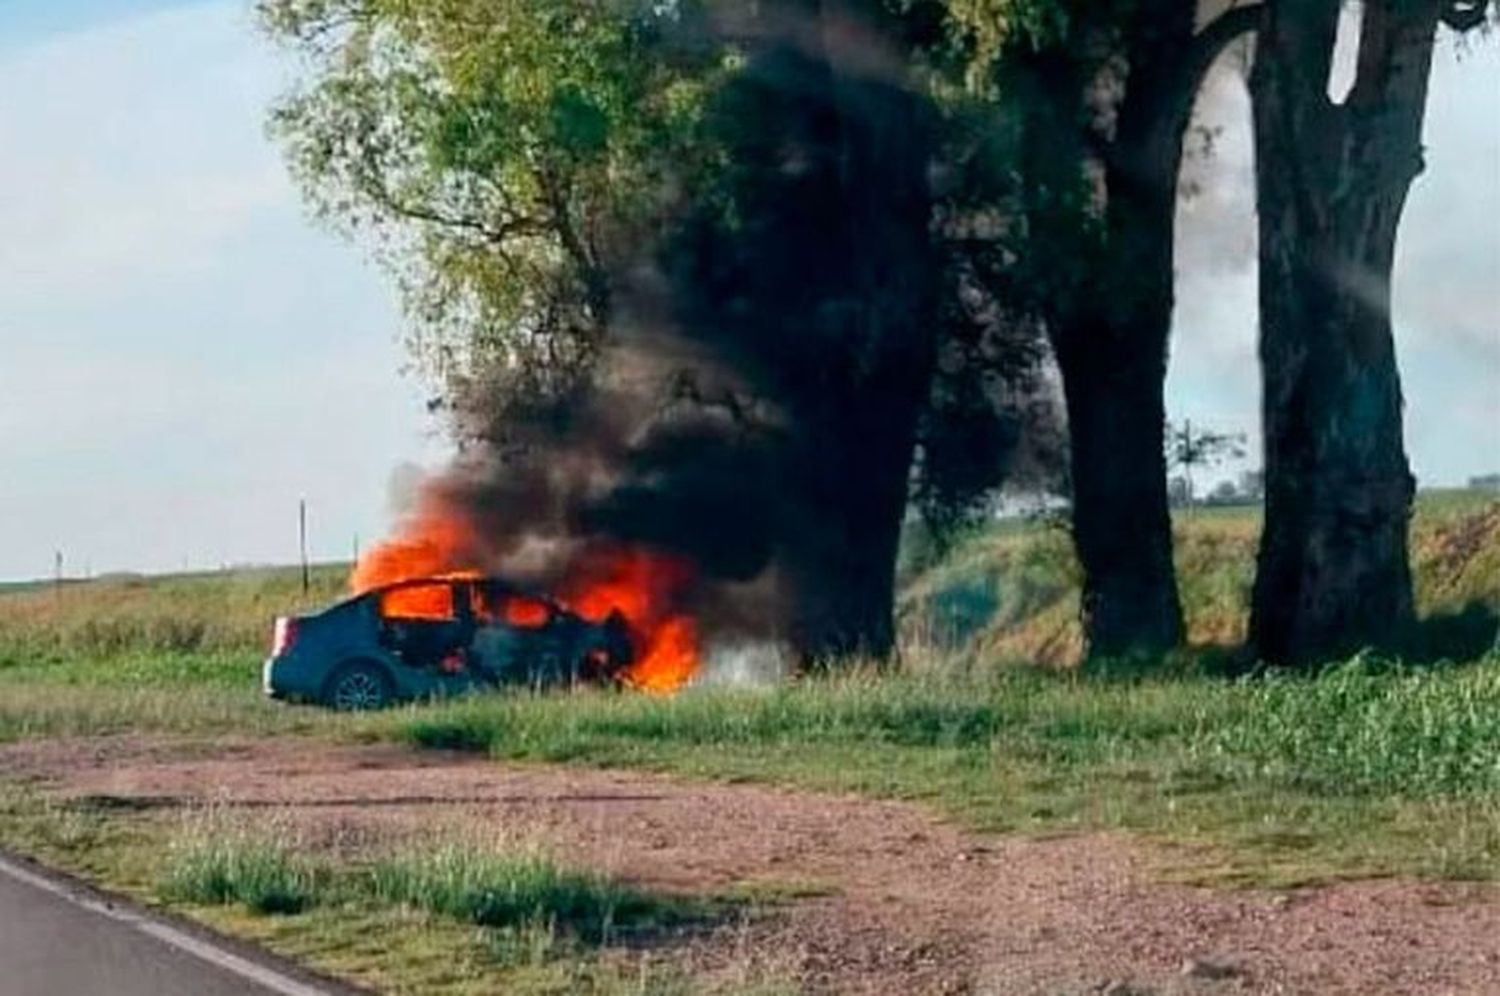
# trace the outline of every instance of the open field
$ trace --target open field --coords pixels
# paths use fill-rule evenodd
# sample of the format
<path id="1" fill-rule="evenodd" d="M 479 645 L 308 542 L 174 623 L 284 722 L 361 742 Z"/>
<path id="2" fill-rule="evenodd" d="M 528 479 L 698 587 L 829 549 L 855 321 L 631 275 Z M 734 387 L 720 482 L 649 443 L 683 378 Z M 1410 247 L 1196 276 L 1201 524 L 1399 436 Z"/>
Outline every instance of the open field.
<path id="1" fill-rule="evenodd" d="M 891 991 L 916 978 L 870 954 L 843 971 L 756 960 L 790 922 L 837 950 L 903 926 L 850 924 L 860 915 L 847 881 L 824 899 L 838 823 L 787 846 L 799 859 L 674 882 L 639 840 L 610 844 L 612 826 L 582 803 L 572 821 L 532 820 L 540 836 L 578 844 L 533 866 L 467 826 L 443 865 L 422 862 L 407 815 L 394 844 L 352 815 L 339 832 L 301 825 L 306 854 L 266 846 L 274 811 L 231 810 L 238 834 L 205 830 L 200 806 L 254 781 L 260 768 L 285 774 L 294 795 L 302 758 L 400 744 L 416 781 L 466 776 L 547 795 L 551 767 L 631 769 L 635 794 L 674 794 L 681 780 L 761 784 L 918 805 L 973 848 L 1015 848 L 1014 861 L 1063 859 L 1013 843 L 1064 834 L 1078 853 L 1136 869 L 1131 902 L 1148 905 L 1187 887 L 1199 899 L 1295 888 L 1331 907 L 1365 894 L 1348 880 L 1390 879 L 1397 906 L 1425 887 L 1425 902 L 1464 905 L 1469 882 L 1500 879 L 1500 669 L 1492 624 L 1500 602 L 1500 505 L 1472 495 L 1427 497 L 1415 523 L 1414 562 L 1426 623 L 1407 662 L 1359 658 L 1314 677 L 1220 677 L 1242 627 L 1257 522 L 1250 511 L 1195 511 L 1180 523 L 1179 555 L 1195 650 L 1160 666 L 1074 669 L 1076 593 L 1065 534 L 1045 527 L 1004 524 L 972 537 L 935 564 L 911 553 L 901 608 L 907 651 L 903 664 L 773 687 L 703 687 L 670 700 L 602 693 L 483 697 L 353 717 L 261 702 L 255 682 L 271 616 L 303 602 L 293 572 L 119 581 L 0 594 L 0 809 L 2 838 L 56 862 L 385 989 L 477 992 L 501 978 L 516 992 L 838 991 L 857 971 L 884 972 Z M 465 877 L 512 883 L 521 866 L 584 897 L 564 914 L 544 896 L 505 923 L 476 920 Z M 724 805 L 752 832 L 778 834 L 761 817 L 782 809 L 757 789 L 727 787 Z M 602 931 L 592 896 L 654 911 L 646 920 Z M 644 815 L 647 840 L 697 817 Z M 341 570 L 321 568 L 311 603 L 337 592 Z M 897 819 L 892 810 L 852 809 L 848 825 Z M 730 832 L 728 818 L 698 827 L 700 846 Z M 455 831 L 441 820 L 418 829 L 441 844 Z M 54 749 L 74 761 L 48 766 L 32 754 Z M 144 737 L 155 760 L 119 752 Z M 181 772 L 198 756 L 211 767 L 196 781 Z M 624 877 L 593 878 L 616 854 Z M 1459 919 L 1487 923 L 1492 898 Z M 297 744 L 295 762 L 257 745 Z M 971 888 L 1001 902 L 994 875 Z M 1268 964 L 1265 982 L 1299 976 Z M 927 941 L 903 935 L 897 946 L 915 952 Z M 164 875 L 157 858 L 167 843 L 174 860 Z M 956 905 L 932 920 L 949 932 Z"/>

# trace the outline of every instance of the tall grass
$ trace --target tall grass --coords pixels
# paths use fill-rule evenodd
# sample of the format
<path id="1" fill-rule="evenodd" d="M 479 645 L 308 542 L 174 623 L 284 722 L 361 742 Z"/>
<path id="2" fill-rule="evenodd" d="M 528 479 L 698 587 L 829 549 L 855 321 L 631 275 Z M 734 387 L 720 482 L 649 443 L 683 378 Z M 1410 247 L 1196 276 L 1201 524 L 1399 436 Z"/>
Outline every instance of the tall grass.
<path id="1" fill-rule="evenodd" d="M 282 818 L 256 824 L 215 809 L 193 815 L 169 844 L 157 891 L 164 899 L 204 906 L 238 904 L 257 914 L 298 914 L 318 905 L 342 905 L 366 909 L 404 908 L 477 926 L 506 930 L 511 941 L 563 937 L 589 944 L 607 943 L 617 932 L 650 929 L 711 914 L 709 903 L 660 897 L 630 887 L 601 874 L 565 866 L 535 842 L 448 835 L 425 836 L 372 860 L 348 862 L 310 844 L 291 821 Z"/>
<path id="2" fill-rule="evenodd" d="M 170 843 L 160 890 L 164 898 L 199 905 L 223 905 L 238 903 L 259 914 L 297 914 L 313 906 L 327 880 L 327 873 L 298 852 L 298 844 L 281 833 L 253 830 L 220 818 L 203 821 Z"/>
<path id="3" fill-rule="evenodd" d="M 1320 793 L 1396 795 L 1409 798 L 1484 797 L 1500 800 L 1500 659 L 1483 666 L 1456 671 L 1391 669 L 1374 662 L 1354 661 L 1309 682 L 1275 675 L 1245 684 L 1246 702 L 1228 721 L 1205 730 L 1202 744 L 1222 755 L 1234 767 L 1249 766 L 1256 775 Z"/>
<path id="4" fill-rule="evenodd" d="M 381 902 L 411 907 L 484 927 L 519 928 L 545 924 L 590 943 L 604 943 L 616 930 L 656 926 L 680 914 L 680 907 L 625 886 L 596 873 L 566 868 L 535 845 L 477 846 L 471 841 L 458 841 L 406 852 L 376 863 L 368 873 L 367 887 L 370 896 Z"/>
<path id="5" fill-rule="evenodd" d="M 1486 879 L 1500 877 L 1500 657 L 1460 667 L 1412 669 L 1359 660 L 1314 677 L 1259 677 L 1233 681 L 1193 674 L 1116 678 L 995 668 L 842 677 L 759 691 L 700 690 L 669 700 L 601 694 L 545 698 L 489 698 L 437 706 L 408 717 L 405 734 L 419 746 L 478 749 L 498 758 L 627 767 L 921 801 L 973 827 L 1004 831 L 1129 829 L 1180 843 L 1209 843 L 1211 857 L 1178 868 L 1206 879 L 1287 885 L 1339 876 L 1405 875 Z"/>
<path id="6" fill-rule="evenodd" d="M 1500 659 L 1459 668 L 1408 671 L 1361 660 L 1314 678 L 1268 677 L 1232 682 L 1193 676 L 1113 681 L 998 669 L 985 676 L 855 676 L 758 691 L 703 691 L 668 700 L 631 696 L 594 695 L 544 699 L 486 698 L 440 706 L 414 715 L 405 725 L 407 736 L 422 746 L 483 750 L 504 757 L 555 760 L 691 750 L 700 747 L 767 749 L 836 746 L 867 750 L 897 748 L 951 752 L 960 763 L 1013 762 L 1051 766 L 1060 774 L 1092 766 L 1128 766 L 1166 762 L 1197 765 L 1223 779 L 1335 794 L 1379 792 L 1407 798 L 1500 796 Z"/>
<path id="7" fill-rule="evenodd" d="M 325 605 L 341 596 L 349 573 L 344 565 L 323 565 L 312 571 L 310 592 L 303 594 L 299 570 L 275 568 L 234 570 L 215 573 L 161 577 L 122 576 L 55 586 L 39 585 L 0 593 L 0 663 L 144 653 L 186 654 L 263 652 L 269 641 L 271 622 L 276 615 Z"/>

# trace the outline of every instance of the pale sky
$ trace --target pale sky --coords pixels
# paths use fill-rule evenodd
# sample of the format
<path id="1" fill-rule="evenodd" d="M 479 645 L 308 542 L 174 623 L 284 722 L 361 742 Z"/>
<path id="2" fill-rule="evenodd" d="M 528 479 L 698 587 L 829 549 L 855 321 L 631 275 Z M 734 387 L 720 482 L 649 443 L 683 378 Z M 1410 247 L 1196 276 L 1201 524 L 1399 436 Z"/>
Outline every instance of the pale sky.
<path id="1" fill-rule="evenodd" d="M 296 560 L 298 498 L 309 502 L 313 554 L 345 558 L 357 532 L 367 543 L 388 527 L 388 481 L 398 463 L 442 459 L 418 383 L 401 375 L 400 324 L 390 285 L 357 249 L 311 224 L 263 127 L 268 103 L 283 88 L 288 67 L 254 30 L 247 5 L 235 1 L 171 5 L 138 1 L 0 0 L 0 286 L 0 579 L 46 575 L 60 549 L 70 572 L 220 567 L 222 563 Z"/>
<path id="2" fill-rule="evenodd" d="M 401 373 L 400 323 L 390 282 L 353 247 L 311 224 L 263 127 L 267 108 L 292 68 L 254 31 L 245 0 L 0 0 L 0 325 L 0 579 L 45 576 L 62 549 L 70 573 L 218 567 L 233 562 L 288 562 L 296 558 L 296 502 L 309 500 L 315 557 L 345 557 L 356 533 L 367 542 L 388 528 L 391 474 L 404 463 L 440 464 L 447 452 L 415 381 Z M 1423 483 L 1450 483 L 1500 468 L 1500 45 L 1490 42 L 1457 63 L 1448 45 L 1439 61 L 1429 132 L 1430 170 L 1414 194 L 1403 238 L 1397 320 L 1411 413 L 1408 438 Z M 1173 413 L 1222 429 L 1253 431 L 1256 415 L 1253 219 L 1249 213 L 1249 147 L 1242 92 L 1221 80 L 1210 108 L 1231 123 L 1208 165 L 1213 191 L 1184 209 L 1184 272 L 1170 392 Z"/>
<path id="3" fill-rule="evenodd" d="M 1426 127 L 1427 170 L 1414 186 L 1401 227 L 1394 291 L 1397 350 L 1407 403 L 1406 436 L 1413 469 L 1422 486 L 1458 485 L 1479 474 L 1500 472 L 1500 36 L 1465 45 L 1445 30 L 1437 50 Z M 1227 432 L 1248 432 L 1252 457 L 1232 470 L 1260 466 L 1257 284 L 1253 141 L 1248 94 L 1230 53 L 1199 99 L 1198 124 L 1218 130 L 1210 154 L 1190 160 L 1184 172 L 1204 190 L 1179 210 L 1178 297 L 1168 388 L 1170 417 Z M 1339 50 L 1339 71 L 1352 78 L 1353 45 Z"/>

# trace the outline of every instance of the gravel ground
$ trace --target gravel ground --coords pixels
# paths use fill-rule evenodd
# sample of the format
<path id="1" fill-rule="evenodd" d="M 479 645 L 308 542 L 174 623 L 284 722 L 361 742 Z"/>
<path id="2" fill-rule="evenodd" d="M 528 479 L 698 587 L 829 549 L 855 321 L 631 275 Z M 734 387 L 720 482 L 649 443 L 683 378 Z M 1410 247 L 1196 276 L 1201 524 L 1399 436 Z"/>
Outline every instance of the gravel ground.
<path id="1" fill-rule="evenodd" d="M 1233 993 L 1500 994 L 1500 892 L 1489 886 L 1382 881 L 1281 892 L 1216 890 L 1163 883 L 1166 852 L 1113 834 L 1039 840 L 966 834 L 915 806 L 746 786 L 693 783 L 636 773 L 503 765 L 470 756 L 414 752 L 390 746 L 343 748 L 291 741 L 213 745 L 132 738 L 27 743 L 0 749 L 0 775 L 30 777 L 60 796 L 107 795 L 164 807 L 212 802 L 279 813 L 325 841 L 362 842 L 468 827 L 545 839 L 558 853 L 653 889 L 717 893 L 735 887 L 784 898 L 769 915 L 670 941 L 661 955 L 709 972 L 753 960 L 800 979 L 809 991 L 821 993 L 1126 994 Z"/>

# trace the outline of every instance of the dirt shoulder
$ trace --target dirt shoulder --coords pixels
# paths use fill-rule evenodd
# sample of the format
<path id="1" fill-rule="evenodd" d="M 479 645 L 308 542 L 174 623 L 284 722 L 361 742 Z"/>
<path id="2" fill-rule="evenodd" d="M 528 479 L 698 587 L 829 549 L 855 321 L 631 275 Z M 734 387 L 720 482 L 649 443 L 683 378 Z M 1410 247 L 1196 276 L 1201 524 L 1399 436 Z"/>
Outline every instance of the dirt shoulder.
<path id="1" fill-rule="evenodd" d="M 0 777 L 25 777 L 56 797 L 102 796 L 160 808 L 210 803 L 274 810 L 328 838 L 348 841 L 429 833 L 468 823 L 544 838 L 563 856 L 648 887 L 681 892 L 745 891 L 784 899 L 770 915 L 675 942 L 663 956 L 709 970 L 751 956 L 787 972 L 811 991 L 845 993 L 1500 993 L 1500 892 L 1491 887 L 1389 881 L 1335 885 L 1286 893 L 1221 891 L 1162 883 L 1164 853 L 1118 836 L 1093 835 L 1041 840 L 975 835 L 956 829 L 914 806 L 746 786 L 690 783 L 638 773 L 508 766 L 465 755 L 423 753 L 387 746 L 333 748 L 299 741 L 205 744 L 134 737 L 31 743 L 0 748 Z"/>

